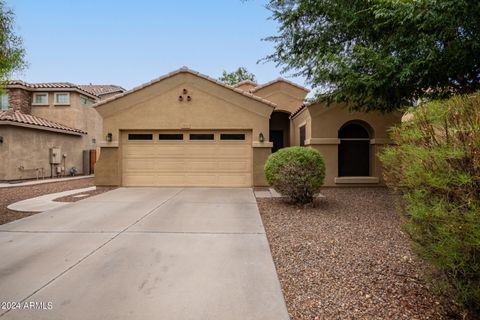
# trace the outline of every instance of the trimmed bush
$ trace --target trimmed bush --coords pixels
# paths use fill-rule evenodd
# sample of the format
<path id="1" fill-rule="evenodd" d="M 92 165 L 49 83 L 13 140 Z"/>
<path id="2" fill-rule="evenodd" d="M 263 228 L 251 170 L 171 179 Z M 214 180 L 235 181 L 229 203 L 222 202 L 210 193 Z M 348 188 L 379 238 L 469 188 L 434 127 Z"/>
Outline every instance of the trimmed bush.
<path id="1" fill-rule="evenodd" d="M 454 97 L 446 101 L 434 101 L 412 110 L 413 119 L 391 129 L 391 136 L 396 145 L 385 148 L 380 157 L 386 167 L 384 172 L 387 183 L 401 192 L 405 201 L 402 208 L 406 218 L 406 228 L 418 252 L 435 266 L 437 274 L 434 284 L 446 294 L 453 293 L 458 301 L 470 310 L 470 319 L 480 317 L 480 95 Z"/>
<path id="2" fill-rule="evenodd" d="M 317 150 L 311 148 L 299 147 L 284 148 L 270 155 L 266 162 L 264 169 L 268 183 L 278 192 L 283 195 L 288 197 L 293 201 L 297 203 L 307 203 L 312 202 L 315 194 L 319 192 L 320 188 L 323 184 L 325 175 L 325 166 L 323 158 Z"/>

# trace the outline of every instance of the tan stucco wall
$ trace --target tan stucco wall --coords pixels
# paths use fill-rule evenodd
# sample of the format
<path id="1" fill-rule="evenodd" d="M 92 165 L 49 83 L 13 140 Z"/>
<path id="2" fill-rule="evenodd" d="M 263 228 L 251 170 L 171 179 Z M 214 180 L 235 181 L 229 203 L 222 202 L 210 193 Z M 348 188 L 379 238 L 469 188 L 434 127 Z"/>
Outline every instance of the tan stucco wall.
<path id="1" fill-rule="evenodd" d="M 260 132 L 264 135 L 265 141 L 269 141 L 269 118 L 273 108 L 261 102 L 252 99 L 204 79 L 188 73 L 180 73 L 171 77 L 143 88 L 133 93 L 99 106 L 97 110 L 103 118 L 103 138 L 110 132 L 113 134 L 113 142 L 109 145 L 118 145 L 118 153 L 121 153 L 121 143 L 119 143 L 120 130 L 152 130 L 156 129 L 169 130 L 222 130 L 226 129 L 245 130 L 252 130 L 253 143 L 256 143 Z M 103 173 L 104 168 L 111 168 L 119 163 L 118 157 L 103 157 L 104 150 L 112 148 L 102 148 L 101 155 L 96 168 L 96 174 L 102 175 L 102 180 L 98 180 L 98 185 L 117 185 L 120 181 L 121 169 L 117 172 L 115 177 Z M 183 101 L 179 101 L 179 96 L 183 96 Z M 187 96 L 191 96 L 191 101 L 187 101 Z M 182 94 L 184 89 L 188 90 L 186 94 Z"/>
<path id="2" fill-rule="evenodd" d="M 306 107 L 301 113 L 297 115 L 291 120 L 290 129 L 290 140 L 291 146 L 299 146 L 300 144 L 299 128 L 304 125 L 305 125 L 306 129 L 306 139 L 310 139 L 311 137 L 311 127 L 312 127 L 311 123 L 312 121 L 309 110 Z"/>
<path id="3" fill-rule="evenodd" d="M 271 147 L 263 147 L 261 148 L 253 148 L 253 180 L 254 186 L 268 186 L 268 184 L 264 172 L 264 166 L 267 159 L 271 153 Z"/>
<path id="4" fill-rule="evenodd" d="M 49 92 L 49 105 L 42 106 L 34 105 L 32 107 L 32 115 L 60 123 L 67 126 L 85 131 L 89 134 L 83 136 L 81 145 L 78 152 L 82 152 L 83 150 L 96 149 L 98 141 L 102 140 L 102 121 L 101 117 L 95 109 L 90 105 L 84 105 L 80 103 L 80 94 L 76 92 L 70 92 L 70 105 L 65 106 L 61 105 L 54 105 L 54 92 Z M 92 143 L 94 138 L 97 143 Z"/>
<path id="5" fill-rule="evenodd" d="M 121 167 L 121 159 L 118 148 L 102 148 L 99 159 L 96 164 L 95 173 L 95 184 L 101 186 L 117 186 L 121 184 L 120 180 L 121 172 L 119 171 Z"/>
<path id="6" fill-rule="evenodd" d="M 0 146 L 0 157 L 2 160 L 0 163 L 0 181 L 5 180 L 11 180 L 37 178 L 36 168 L 43 168 L 46 177 L 50 177 L 51 169 L 49 158 L 49 149 L 52 147 L 59 147 L 62 154 L 66 154 L 65 163 L 62 161 L 61 166 L 65 166 L 67 175 L 70 167 L 76 167 L 82 174 L 83 166 L 83 155 L 81 151 L 82 137 L 59 133 L 14 126 L 1 125 L 0 128 L 0 136 L 4 136 L 4 142 Z M 24 168 L 22 171 L 20 167 Z"/>
<path id="7" fill-rule="evenodd" d="M 302 105 L 305 98 L 308 92 L 287 83 L 279 81 L 253 92 L 254 95 L 261 97 L 270 101 L 278 105 L 277 109 L 285 111 L 292 113 L 298 109 Z"/>
<path id="8" fill-rule="evenodd" d="M 400 123 L 402 114 L 397 113 L 382 114 L 378 112 L 362 113 L 364 112 L 350 112 L 345 105 L 334 104 L 329 106 L 319 103 L 308 106 L 292 118 L 291 128 L 291 134 L 294 145 L 299 145 L 299 126 L 306 123 L 306 145 L 317 149 L 324 157 L 326 165 L 326 171 L 325 186 L 346 186 L 349 184 L 339 184 L 335 183 L 335 178 L 338 177 L 338 144 L 341 142 L 338 138 L 338 131 L 346 122 L 357 120 L 368 124 L 372 128 L 370 151 L 370 176 L 379 178 L 378 186 L 384 184 L 382 173 L 382 165 L 378 158 L 378 154 L 385 144 L 391 143 L 388 134 L 388 130 L 392 125 Z M 355 186 L 360 186 L 364 184 L 355 184 Z"/>

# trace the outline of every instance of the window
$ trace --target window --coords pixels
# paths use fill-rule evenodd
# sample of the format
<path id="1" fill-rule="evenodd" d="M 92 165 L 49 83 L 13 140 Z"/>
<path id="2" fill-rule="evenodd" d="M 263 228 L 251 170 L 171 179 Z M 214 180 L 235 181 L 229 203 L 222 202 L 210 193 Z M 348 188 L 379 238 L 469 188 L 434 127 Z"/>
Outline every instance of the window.
<path id="1" fill-rule="evenodd" d="M 190 134 L 190 140 L 214 140 L 214 134 Z"/>
<path id="2" fill-rule="evenodd" d="M 159 140 L 183 140 L 183 134 L 179 133 L 181 134 L 159 134 Z"/>
<path id="3" fill-rule="evenodd" d="M 84 105 L 88 105 L 92 104 L 92 101 L 87 98 L 83 96 L 80 96 L 80 104 Z"/>
<path id="4" fill-rule="evenodd" d="M 0 110 L 7 110 L 9 107 L 9 103 L 8 94 L 2 94 L 0 97 Z"/>
<path id="5" fill-rule="evenodd" d="M 32 105 L 48 105 L 48 93 L 34 93 L 33 96 L 33 101 Z"/>
<path id="6" fill-rule="evenodd" d="M 299 128 L 300 145 L 301 146 L 305 146 L 306 132 L 306 126 L 304 125 L 300 127 Z"/>
<path id="7" fill-rule="evenodd" d="M 153 135 L 151 134 L 128 134 L 128 140 L 153 140 Z"/>
<path id="8" fill-rule="evenodd" d="M 69 105 L 70 103 L 70 93 L 55 93 L 55 105 Z"/>
<path id="9" fill-rule="evenodd" d="M 221 140 L 245 140 L 245 134 L 221 134 L 220 137 Z"/>

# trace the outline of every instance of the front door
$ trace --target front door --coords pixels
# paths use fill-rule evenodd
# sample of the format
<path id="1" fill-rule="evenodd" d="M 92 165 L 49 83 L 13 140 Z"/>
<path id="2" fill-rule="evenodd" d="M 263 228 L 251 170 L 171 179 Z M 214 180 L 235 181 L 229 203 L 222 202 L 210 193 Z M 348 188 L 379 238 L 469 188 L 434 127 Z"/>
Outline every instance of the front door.
<path id="1" fill-rule="evenodd" d="M 284 147 L 283 131 L 281 130 L 271 130 L 270 133 L 270 141 L 273 143 L 272 152 L 273 153 Z"/>

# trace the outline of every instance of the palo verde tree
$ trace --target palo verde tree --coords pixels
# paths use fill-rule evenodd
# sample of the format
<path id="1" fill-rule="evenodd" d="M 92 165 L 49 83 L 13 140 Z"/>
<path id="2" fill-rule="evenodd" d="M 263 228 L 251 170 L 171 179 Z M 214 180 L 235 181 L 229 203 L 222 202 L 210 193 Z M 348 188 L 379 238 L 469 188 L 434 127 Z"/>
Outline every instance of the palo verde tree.
<path id="1" fill-rule="evenodd" d="M 245 67 L 239 67 L 238 69 L 232 72 L 228 72 L 224 70 L 222 76 L 218 79 L 221 81 L 227 84 L 232 85 L 246 80 L 255 81 L 256 79 L 254 74 L 249 72 Z"/>
<path id="2" fill-rule="evenodd" d="M 25 52 L 22 45 L 22 39 L 14 33 L 14 14 L 12 10 L 7 7 L 5 1 L 0 0 L 0 81 L 4 81 L 8 79 L 11 74 L 24 68 L 26 64 L 24 60 Z"/>
<path id="3" fill-rule="evenodd" d="M 480 88 L 480 9 L 480 2 L 476 0 L 423 0 L 407 1 L 385 0 L 270 0 L 267 7 L 279 25 L 278 34 L 265 39 L 274 43 L 275 51 L 264 59 L 283 67 L 283 72 L 293 72 L 299 76 L 304 76 L 313 88 L 320 89 L 316 99 L 332 102 L 348 102 L 353 109 L 368 111 L 373 110 L 390 111 L 409 104 L 421 97 L 444 98 L 452 94 L 473 92 Z"/>

